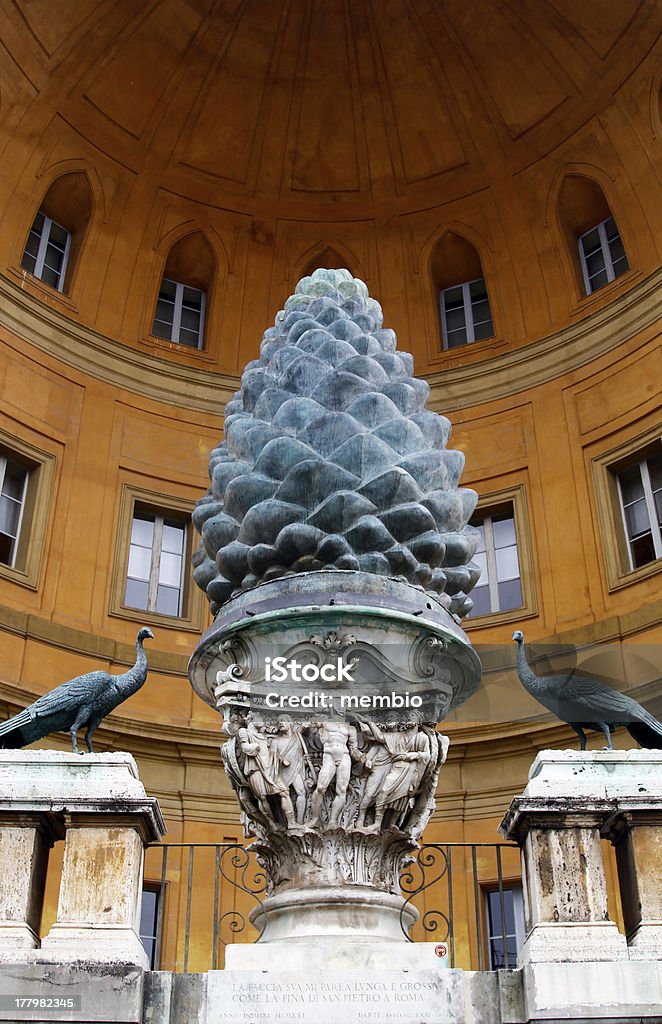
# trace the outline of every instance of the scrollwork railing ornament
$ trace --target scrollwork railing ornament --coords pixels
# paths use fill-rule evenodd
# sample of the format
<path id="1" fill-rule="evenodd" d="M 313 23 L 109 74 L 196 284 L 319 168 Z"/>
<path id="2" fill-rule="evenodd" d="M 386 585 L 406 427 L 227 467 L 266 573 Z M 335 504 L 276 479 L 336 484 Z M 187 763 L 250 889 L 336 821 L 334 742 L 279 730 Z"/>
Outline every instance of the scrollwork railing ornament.
<path id="1" fill-rule="evenodd" d="M 407 909 L 415 898 L 441 881 L 449 873 L 449 856 L 446 850 L 437 845 L 423 845 L 419 851 L 418 855 L 400 876 L 399 883 L 405 899 L 400 910 L 400 922 L 403 934 L 410 941 L 414 941 L 409 934 L 409 930 L 406 924 Z M 446 940 L 450 932 L 450 918 L 439 909 L 427 909 L 423 915 L 420 922 L 427 933 L 435 932 L 439 925 L 434 923 L 438 919 L 446 923 L 446 932 L 435 937 L 442 941 Z"/>
<path id="2" fill-rule="evenodd" d="M 263 868 L 257 868 L 247 849 L 239 844 L 224 846 L 220 853 L 217 866 L 219 874 L 234 887 L 247 894 L 255 901 L 256 909 L 263 911 L 264 905 L 261 896 L 267 890 L 267 879 Z M 229 920 L 229 929 L 234 934 L 244 930 L 247 924 L 246 919 L 241 912 L 233 909 L 222 914 L 219 919 L 219 928 L 224 921 Z M 234 869 L 234 878 L 227 870 L 228 866 Z M 257 915 L 263 923 L 265 914 Z M 219 935 L 221 942 L 225 943 L 219 929 Z M 253 875 L 247 877 L 249 870 Z"/>

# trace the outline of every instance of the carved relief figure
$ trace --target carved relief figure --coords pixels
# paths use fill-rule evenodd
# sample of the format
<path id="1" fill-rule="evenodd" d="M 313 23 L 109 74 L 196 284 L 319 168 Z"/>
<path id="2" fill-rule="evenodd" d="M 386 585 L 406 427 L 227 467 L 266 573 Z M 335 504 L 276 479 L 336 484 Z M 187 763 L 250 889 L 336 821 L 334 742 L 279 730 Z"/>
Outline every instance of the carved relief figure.
<path id="1" fill-rule="evenodd" d="M 278 763 L 278 777 L 282 786 L 288 793 L 293 789 L 296 796 L 296 820 L 300 825 L 304 818 L 306 799 L 306 768 L 310 771 L 313 779 L 308 781 L 311 786 L 315 784 L 313 767 L 302 734 L 293 727 L 292 718 L 288 715 L 284 714 L 279 716 L 277 724 L 277 732 L 271 739 L 271 745 L 276 755 Z"/>
<path id="2" fill-rule="evenodd" d="M 401 723 L 387 722 L 383 731 L 373 722 L 361 723 L 362 732 L 374 740 L 366 758 L 366 767 L 370 772 L 359 808 L 357 827 L 365 828 L 365 817 L 370 806 L 375 805 L 375 818 L 371 830 L 378 831 L 381 827 L 385 812 L 390 808 L 396 812 L 396 819 L 392 823 L 400 825 L 408 812 L 414 804 L 416 794 L 431 755 L 429 739 L 416 723 L 410 722 Z"/>
<path id="3" fill-rule="evenodd" d="M 339 827 L 340 816 L 345 808 L 350 777 L 352 760 L 363 761 L 364 757 L 358 749 L 357 734 L 355 727 L 343 721 L 330 721 L 324 720 L 317 725 L 318 733 L 323 749 L 322 764 L 318 776 L 316 788 L 312 798 L 310 827 L 318 826 L 324 796 L 332 782 L 335 780 L 335 796 L 332 804 L 329 821 L 329 828 Z"/>
<path id="4" fill-rule="evenodd" d="M 244 774 L 263 814 L 269 819 L 273 819 L 273 815 L 269 806 L 267 798 L 276 795 L 280 797 L 281 806 L 289 827 L 297 824 L 288 786 L 285 785 L 280 773 L 279 754 L 271 747 L 269 739 L 264 731 L 264 724 L 261 718 L 250 711 L 246 717 L 246 725 L 239 728 L 236 739 L 244 756 Z"/>
<path id="5" fill-rule="evenodd" d="M 359 721 L 359 725 L 364 737 L 370 744 L 365 760 L 365 765 L 368 775 L 359 808 L 356 825 L 359 829 L 364 827 L 366 814 L 382 784 L 391 765 L 393 753 L 389 746 L 389 741 L 386 737 L 394 736 L 398 726 L 397 720 L 386 721 L 383 732 L 375 723 Z"/>
<path id="6" fill-rule="evenodd" d="M 389 809 L 395 812 L 391 824 L 400 827 L 409 810 L 414 806 L 416 793 L 431 755 L 429 739 L 426 734 L 415 725 L 403 723 L 398 734 L 401 749 L 394 757 L 376 799 L 374 829 L 378 830 L 381 826 L 385 812 Z"/>

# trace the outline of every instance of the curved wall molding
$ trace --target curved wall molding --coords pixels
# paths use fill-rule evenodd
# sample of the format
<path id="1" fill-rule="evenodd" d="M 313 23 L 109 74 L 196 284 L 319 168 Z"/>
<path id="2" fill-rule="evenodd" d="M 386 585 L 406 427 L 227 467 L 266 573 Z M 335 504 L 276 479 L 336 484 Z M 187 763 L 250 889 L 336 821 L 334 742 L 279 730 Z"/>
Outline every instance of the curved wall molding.
<path id="1" fill-rule="evenodd" d="M 564 376 L 610 352 L 645 329 L 659 322 L 662 315 L 662 269 L 598 310 L 585 316 L 580 322 L 529 344 L 480 361 L 473 360 L 466 365 L 429 373 L 425 377 L 433 391 L 432 405 L 435 406 L 434 388 L 443 389 L 443 412 L 448 412 L 481 404 L 520 393 Z"/>
<path id="2" fill-rule="evenodd" d="M 67 318 L 27 294 L 19 287 L 0 275 L 0 326 L 20 338 L 63 363 L 118 388 L 180 408 L 220 414 L 221 408 L 239 386 L 239 378 L 214 372 L 201 368 L 192 368 L 137 350 L 106 337 Z"/>
<path id="3" fill-rule="evenodd" d="M 196 367 L 183 366 L 124 345 L 76 323 L 40 302 L 0 275 L 0 326 L 63 363 L 109 384 L 175 407 L 219 414 L 222 406 L 239 386 L 239 378 Z M 443 388 L 443 412 L 449 412 L 516 394 L 563 376 L 611 351 L 641 331 L 660 321 L 662 314 L 662 269 L 595 311 L 588 314 L 578 323 L 519 348 L 461 366 L 437 371 L 423 375 L 434 391 Z"/>
<path id="4" fill-rule="evenodd" d="M 2 631 L 18 636 L 24 641 L 57 648 L 82 657 L 88 657 L 97 663 L 104 662 L 112 669 L 130 667 L 135 659 L 135 646 L 94 633 L 88 633 L 42 617 L 20 611 L 9 606 L 0 605 L 0 619 Z M 545 649 L 553 645 L 570 650 L 632 638 L 662 623 L 662 599 L 643 608 L 623 615 L 609 617 L 581 628 L 562 632 L 552 636 L 535 638 L 536 648 Z M 165 738 L 168 733 L 194 743 L 206 742 L 210 734 L 214 743 L 218 741 L 217 729 L 174 724 L 162 719 L 148 722 L 113 713 L 113 720 L 129 732 Z M 187 680 L 189 655 L 154 648 L 149 655 L 150 671 Z M 514 670 L 514 656 L 511 644 L 490 644 L 481 653 L 484 673 L 491 674 Z M 0 699 L 22 707 L 40 695 L 0 679 Z M 495 724 L 482 727 L 459 726 L 463 735 L 477 735 L 483 739 L 495 728 Z M 498 723 L 497 730 L 517 731 L 516 723 Z M 480 643 L 476 635 L 473 642 Z"/>

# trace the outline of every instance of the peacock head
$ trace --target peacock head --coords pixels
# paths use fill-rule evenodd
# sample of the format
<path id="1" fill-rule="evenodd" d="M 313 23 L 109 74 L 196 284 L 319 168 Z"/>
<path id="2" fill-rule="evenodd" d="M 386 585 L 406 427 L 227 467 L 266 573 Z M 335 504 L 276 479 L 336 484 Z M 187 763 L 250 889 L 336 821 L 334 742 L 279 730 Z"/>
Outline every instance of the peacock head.
<path id="1" fill-rule="evenodd" d="M 139 631 L 137 635 L 137 641 L 142 643 L 143 639 L 149 638 L 153 639 L 154 635 L 150 628 L 146 627 L 142 627 Z"/>
<path id="2" fill-rule="evenodd" d="M 520 630 L 515 630 L 512 636 L 512 640 L 517 642 L 519 644 L 523 643 L 524 639 L 523 634 Z"/>

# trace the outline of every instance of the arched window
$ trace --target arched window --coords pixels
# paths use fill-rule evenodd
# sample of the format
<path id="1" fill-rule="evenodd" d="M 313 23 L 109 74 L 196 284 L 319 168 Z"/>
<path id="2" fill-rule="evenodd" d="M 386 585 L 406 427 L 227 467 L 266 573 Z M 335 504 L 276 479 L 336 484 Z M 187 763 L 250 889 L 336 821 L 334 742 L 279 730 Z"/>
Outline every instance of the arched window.
<path id="1" fill-rule="evenodd" d="M 216 263 L 213 251 L 202 233 L 197 231 L 180 239 L 169 251 L 159 289 L 152 329 L 155 336 L 195 349 L 204 348 L 205 317 L 215 276 Z"/>
<path id="2" fill-rule="evenodd" d="M 619 230 L 600 185 L 594 180 L 585 176 L 573 174 L 566 177 L 559 194 L 559 217 L 569 248 L 577 280 L 582 292 L 588 295 L 602 288 L 629 269 L 629 264 Z"/>
<path id="3" fill-rule="evenodd" d="M 87 176 L 82 172 L 71 172 L 61 176 L 52 182 L 43 199 L 27 236 L 21 266 L 46 284 L 59 291 L 69 292 L 82 242 L 93 209 L 93 196 Z"/>
<path id="4" fill-rule="evenodd" d="M 310 276 L 316 269 L 347 269 L 354 276 L 352 269 L 348 265 L 347 260 L 331 247 L 327 247 L 322 251 L 314 256 L 306 265 L 301 276 Z"/>
<path id="5" fill-rule="evenodd" d="M 431 270 L 434 289 L 439 298 L 443 348 L 451 349 L 493 336 L 494 329 L 487 288 L 478 251 L 467 239 L 453 232 L 447 232 L 436 244 L 431 257 Z"/>

